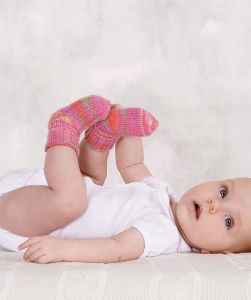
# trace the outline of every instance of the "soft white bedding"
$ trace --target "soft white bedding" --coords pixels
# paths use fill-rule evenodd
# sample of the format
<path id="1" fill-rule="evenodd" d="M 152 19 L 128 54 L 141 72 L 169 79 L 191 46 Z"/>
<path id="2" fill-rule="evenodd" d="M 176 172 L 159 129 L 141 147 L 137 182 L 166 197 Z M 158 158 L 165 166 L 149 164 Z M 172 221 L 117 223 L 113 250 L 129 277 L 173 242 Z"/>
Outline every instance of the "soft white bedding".
<path id="1" fill-rule="evenodd" d="M 204 255 L 197 253 L 163 255 L 153 258 L 146 258 L 124 263 L 108 264 L 62 263 L 57 263 L 42 265 L 22 261 L 22 254 L 10 252 L 0 249 L 0 299 L 13 300 L 35 300 L 56 299 L 60 300 L 69 299 L 137 299 L 141 300 L 148 299 L 179 299 L 183 300 L 224 299 L 230 300 L 251 299 L 251 254 L 245 254 L 225 255 L 221 254 L 209 255 Z"/>

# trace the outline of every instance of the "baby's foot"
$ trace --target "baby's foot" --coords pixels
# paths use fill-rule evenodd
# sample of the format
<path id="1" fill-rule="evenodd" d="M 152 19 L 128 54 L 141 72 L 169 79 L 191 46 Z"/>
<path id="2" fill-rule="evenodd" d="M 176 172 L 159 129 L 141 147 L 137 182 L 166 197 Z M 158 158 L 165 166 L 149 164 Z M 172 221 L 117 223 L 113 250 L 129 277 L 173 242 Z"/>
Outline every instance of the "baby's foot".
<path id="1" fill-rule="evenodd" d="M 79 138 L 81 133 L 88 128 L 92 126 L 96 123 L 100 121 L 105 119 L 108 115 L 111 107 L 110 101 L 103 98 L 99 96 L 92 95 L 78 100 L 67 106 L 57 111 L 51 116 L 48 127 L 49 127 L 49 131 L 46 145 L 44 150 L 47 151 L 51 147 L 57 145 L 66 145 L 74 149 L 78 153 Z"/>
<path id="2" fill-rule="evenodd" d="M 110 112 L 106 120 L 98 122 L 87 130 L 85 134 L 85 139 L 89 146 L 95 150 L 103 152 L 111 149 L 118 139 L 123 136 L 135 136 L 142 137 L 151 135 L 154 132 L 158 125 L 158 122 L 150 113 L 143 109 L 139 108 L 127 108 L 125 109 L 118 105 L 115 105 Z"/>

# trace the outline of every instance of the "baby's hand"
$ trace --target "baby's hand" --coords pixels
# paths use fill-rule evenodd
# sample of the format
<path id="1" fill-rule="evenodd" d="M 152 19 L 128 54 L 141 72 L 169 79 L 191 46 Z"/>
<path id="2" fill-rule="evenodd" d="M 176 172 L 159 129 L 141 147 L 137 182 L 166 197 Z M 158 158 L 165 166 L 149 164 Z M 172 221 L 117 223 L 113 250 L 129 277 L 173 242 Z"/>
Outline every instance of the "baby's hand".
<path id="1" fill-rule="evenodd" d="M 25 252 L 23 256 L 23 259 L 27 261 L 34 262 L 38 263 L 43 264 L 51 262 L 59 262 L 64 260 L 64 254 L 66 250 L 67 244 L 65 240 L 49 236 L 36 236 L 30 238 L 23 243 L 18 246 L 18 250 L 22 250 L 26 248 L 28 248 Z"/>

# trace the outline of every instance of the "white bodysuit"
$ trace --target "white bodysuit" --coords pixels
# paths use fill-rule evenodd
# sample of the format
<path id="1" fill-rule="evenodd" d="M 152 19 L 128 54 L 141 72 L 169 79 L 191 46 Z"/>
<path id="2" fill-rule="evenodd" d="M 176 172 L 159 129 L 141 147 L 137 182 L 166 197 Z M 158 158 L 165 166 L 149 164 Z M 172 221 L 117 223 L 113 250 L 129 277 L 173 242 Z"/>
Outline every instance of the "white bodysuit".
<path id="1" fill-rule="evenodd" d="M 87 206 L 85 212 L 77 219 L 65 227 L 55 231 L 49 235 L 60 238 L 72 238 L 76 239 L 93 238 L 108 238 L 126 230 L 132 227 L 136 228 L 142 235 L 144 239 L 145 245 L 144 251 L 140 257 L 147 257 L 177 252 L 190 252 L 191 249 L 181 236 L 175 224 L 173 214 L 170 205 L 170 200 L 177 203 L 177 197 L 170 186 L 158 178 L 150 177 L 145 179 L 141 182 L 102 186 L 95 185 L 89 177 L 83 177 L 87 187 Z M 0 195 L 23 186 L 34 185 L 47 185 L 43 169 L 33 168 L 27 168 L 14 171 L 8 173 L 0 179 Z M 28 237 L 21 237 L 0 228 L 0 246 L 10 250 L 18 252 L 17 247 L 19 244 L 25 241 Z"/>

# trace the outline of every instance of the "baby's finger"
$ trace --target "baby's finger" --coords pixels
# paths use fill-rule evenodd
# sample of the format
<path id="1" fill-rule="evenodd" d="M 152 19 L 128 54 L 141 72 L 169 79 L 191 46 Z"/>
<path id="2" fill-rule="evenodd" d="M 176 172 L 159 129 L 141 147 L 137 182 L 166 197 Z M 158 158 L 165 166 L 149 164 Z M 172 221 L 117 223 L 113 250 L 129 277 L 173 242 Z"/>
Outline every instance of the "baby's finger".
<path id="1" fill-rule="evenodd" d="M 36 243 L 41 239 L 38 237 L 32 237 L 28 239 L 24 242 L 18 246 L 18 250 L 22 250 L 29 247 L 35 243 Z"/>
<path id="2" fill-rule="evenodd" d="M 50 261 L 47 255 L 45 254 L 41 256 L 34 262 L 40 264 L 45 264 L 50 262 Z"/>
<path id="3" fill-rule="evenodd" d="M 41 248 L 40 243 L 35 243 L 35 244 L 30 246 L 25 252 L 23 256 L 23 258 L 25 261 L 30 260 L 30 258 L 31 254 L 40 249 Z"/>
<path id="4" fill-rule="evenodd" d="M 30 252 L 29 258 L 28 258 L 30 262 L 36 262 L 42 257 L 45 255 L 44 251 L 40 248 L 36 250 L 34 250 L 31 254 Z"/>

